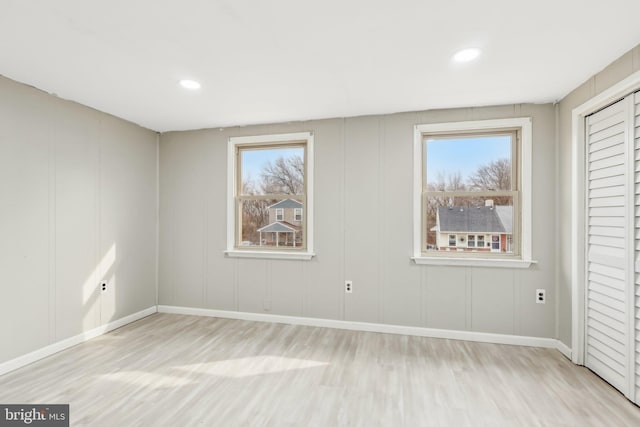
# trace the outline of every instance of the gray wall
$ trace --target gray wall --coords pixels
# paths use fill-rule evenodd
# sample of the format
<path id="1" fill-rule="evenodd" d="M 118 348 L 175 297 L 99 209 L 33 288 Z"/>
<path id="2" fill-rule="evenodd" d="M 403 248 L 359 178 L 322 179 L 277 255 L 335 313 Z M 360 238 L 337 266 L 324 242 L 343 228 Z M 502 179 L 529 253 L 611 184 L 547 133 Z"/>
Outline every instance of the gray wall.
<path id="1" fill-rule="evenodd" d="M 168 305 L 370 322 L 555 338 L 555 263 L 556 255 L 555 108 L 549 105 L 510 105 L 497 107 L 445 110 L 184 132 L 174 132 L 160 135 L 160 252 L 159 303 Z M 533 120 L 533 257 L 540 262 L 529 270 L 414 265 L 412 261 L 412 162 L 413 124 L 531 116 Z M 315 258 L 311 261 L 269 260 L 225 258 L 226 220 L 227 139 L 231 136 L 292 132 L 313 130 L 315 149 Z M 535 288 L 547 288 L 547 305 L 535 304 Z M 344 279 L 354 280 L 354 294 L 344 294 Z"/>
<path id="2" fill-rule="evenodd" d="M 571 325 L 572 321 L 571 290 L 571 178 L 572 174 L 571 161 L 571 154 L 572 110 L 640 69 L 640 45 L 638 45 L 577 88 L 561 100 L 558 106 L 558 169 L 557 174 L 559 203 L 558 208 L 558 291 L 559 307 L 558 324 L 559 334 L 558 338 L 567 345 L 571 347 Z"/>
<path id="3" fill-rule="evenodd" d="M 163 134 L 160 143 L 160 236 L 159 299 L 161 304 L 511 334 L 560 338 L 566 345 L 571 345 L 570 241 L 571 211 L 571 110 L 640 68 L 640 45 L 566 96 L 558 105 L 521 105 L 434 111 Z M 156 134 L 119 119 L 0 77 L 0 278 L 0 363 L 155 304 L 156 198 Z M 540 262 L 529 270 L 416 266 L 409 260 L 412 250 L 411 197 L 413 124 L 512 117 L 533 117 L 533 257 Z M 316 257 L 311 261 L 228 259 L 223 256 L 226 243 L 226 141 L 229 136 L 313 130 L 316 148 Z M 547 288 L 547 305 L 534 304 L 534 289 Z M 347 295 L 342 291 L 344 279 L 354 280 L 354 293 Z M 98 293 L 97 284 L 103 278 L 111 284 L 106 294 Z M 101 260 L 115 252 L 114 260 Z"/>
<path id="4" fill-rule="evenodd" d="M 157 164 L 157 134 L 111 116 L 71 102 L 67 102 L 0 76 L 0 363 L 154 305 L 156 296 Z M 110 281 L 110 289 L 102 295 L 98 290 L 98 281 L 103 278 Z M 113 246 L 116 258 L 97 268 Z"/>

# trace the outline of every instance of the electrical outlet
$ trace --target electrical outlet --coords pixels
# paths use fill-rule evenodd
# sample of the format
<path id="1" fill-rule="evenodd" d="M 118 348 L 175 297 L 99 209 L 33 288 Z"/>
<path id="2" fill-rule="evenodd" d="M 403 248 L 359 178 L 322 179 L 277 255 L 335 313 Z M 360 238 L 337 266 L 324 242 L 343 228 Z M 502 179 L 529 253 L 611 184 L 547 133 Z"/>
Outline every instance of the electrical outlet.
<path id="1" fill-rule="evenodd" d="M 107 290 L 107 283 L 106 281 L 102 281 L 101 283 L 100 281 L 100 288 L 101 292 L 106 292 Z"/>
<path id="2" fill-rule="evenodd" d="M 350 280 L 346 280 L 345 283 L 345 293 L 352 293 L 353 291 L 353 282 Z"/>
<path id="3" fill-rule="evenodd" d="M 541 304 L 545 304 L 546 302 L 546 290 L 544 289 L 536 289 L 536 303 Z"/>

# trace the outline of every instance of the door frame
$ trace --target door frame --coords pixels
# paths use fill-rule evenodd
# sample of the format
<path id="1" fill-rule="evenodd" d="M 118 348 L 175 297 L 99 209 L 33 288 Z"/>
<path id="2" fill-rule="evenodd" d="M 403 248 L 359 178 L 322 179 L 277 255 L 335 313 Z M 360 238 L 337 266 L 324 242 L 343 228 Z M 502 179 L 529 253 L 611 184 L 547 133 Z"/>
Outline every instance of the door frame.
<path id="1" fill-rule="evenodd" d="M 586 245 L 585 237 L 586 233 L 586 144 L 585 125 L 586 117 L 624 98 L 628 95 L 640 89 L 640 71 L 637 71 L 618 83 L 599 94 L 572 110 L 572 149 L 571 218 L 572 222 L 571 233 L 571 279 L 572 301 L 572 345 L 571 358 L 573 363 L 581 365 L 585 364 L 585 313 L 586 295 L 585 291 Z M 629 287 L 627 297 L 629 321 L 629 336 L 633 337 L 635 332 L 634 309 L 635 305 L 634 286 Z M 633 401 L 635 396 L 635 361 L 628 360 L 629 376 L 628 398 Z M 634 256 L 628 256 L 627 272 L 632 272 L 630 276 L 632 286 L 634 268 L 633 261 Z M 633 162 L 628 163 L 629 180 L 633 183 Z M 633 233 L 627 233 L 627 247 L 633 247 Z M 627 192 L 626 197 L 630 197 L 633 203 L 633 190 L 632 186 Z M 626 227 L 630 226 L 633 217 L 629 215 Z M 631 357 L 630 353 L 627 358 Z"/>

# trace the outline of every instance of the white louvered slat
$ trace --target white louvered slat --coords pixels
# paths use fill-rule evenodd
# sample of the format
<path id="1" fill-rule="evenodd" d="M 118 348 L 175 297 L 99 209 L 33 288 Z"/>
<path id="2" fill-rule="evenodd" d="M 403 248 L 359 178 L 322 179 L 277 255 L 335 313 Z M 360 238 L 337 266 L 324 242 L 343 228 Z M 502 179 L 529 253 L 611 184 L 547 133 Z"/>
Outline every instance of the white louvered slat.
<path id="1" fill-rule="evenodd" d="M 624 304 L 625 300 L 625 292 L 621 290 L 601 284 L 594 282 L 592 287 L 592 290 L 596 292 L 602 296 L 607 295 L 605 296 L 613 301 L 617 304 Z"/>
<path id="2" fill-rule="evenodd" d="M 609 197 L 604 197 L 594 198 L 590 199 L 589 204 L 590 207 L 605 207 L 612 206 L 610 207 L 621 206 L 625 205 L 625 196 L 611 196 Z"/>
<path id="3" fill-rule="evenodd" d="M 605 344 L 608 348 L 612 349 L 615 353 L 611 353 L 617 357 L 624 354 L 626 347 L 625 342 L 620 342 L 612 338 L 605 333 L 603 333 L 594 327 L 590 324 L 589 332 L 589 336 Z"/>
<path id="4" fill-rule="evenodd" d="M 605 149 L 596 151 L 592 153 L 590 153 L 591 161 L 596 161 L 611 157 L 616 156 L 624 152 L 624 144 L 617 144 L 619 145 L 612 146 Z"/>
<path id="5" fill-rule="evenodd" d="M 625 342 L 625 335 L 621 332 L 607 325 L 607 319 L 603 319 L 603 318 L 596 315 L 588 318 L 589 325 L 593 328 L 603 333 L 622 344 L 626 343 Z"/>
<path id="6" fill-rule="evenodd" d="M 601 120 L 597 120 L 597 116 L 593 118 L 595 119 L 591 121 L 589 127 L 589 132 L 592 137 L 592 141 L 598 140 L 597 137 L 602 131 L 613 128 L 617 128 L 619 131 L 624 132 L 624 127 L 620 125 L 624 125 L 625 111 L 624 109 L 620 109 L 618 112 Z"/>
<path id="7" fill-rule="evenodd" d="M 587 353 L 602 362 L 606 362 L 612 371 L 621 376 L 625 374 L 625 366 L 624 362 L 620 362 L 622 355 L 614 350 L 610 347 L 605 345 L 601 345 L 602 343 L 595 338 L 592 338 L 591 343 L 587 347 Z"/>
<path id="8" fill-rule="evenodd" d="M 599 226 L 590 226 L 589 231 L 591 235 L 605 236 L 624 237 L 625 235 L 625 231 L 623 227 Z"/>
<path id="9" fill-rule="evenodd" d="M 625 248 L 625 239 L 623 238 L 611 237 L 607 237 L 595 235 L 590 235 L 588 242 L 592 244 L 610 247 L 617 248 Z"/>
<path id="10" fill-rule="evenodd" d="M 605 380 L 615 387 L 619 389 L 623 388 L 624 382 L 624 377 L 617 372 L 611 369 L 606 362 L 602 362 L 594 355 L 587 353 L 586 361 L 586 365 L 595 372 L 599 374 Z"/>
<path id="11" fill-rule="evenodd" d="M 587 303 L 587 309 L 590 310 L 596 311 L 610 319 L 610 322 L 607 324 L 613 327 L 618 327 L 617 322 L 624 324 L 626 320 L 625 314 L 604 304 L 597 300 L 597 295 L 590 294 L 590 298 L 588 298 Z"/>
<path id="12" fill-rule="evenodd" d="M 605 226 L 620 227 L 624 227 L 624 218 L 608 218 L 592 217 L 588 219 L 588 224 L 592 226 Z"/>
<path id="13" fill-rule="evenodd" d="M 634 351 L 635 367 L 635 403 L 640 405 L 640 275 L 637 271 L 634 275 L 634 293 L 635 297 L 634 310 L 635 326 L 634 330 L 635 334 L 634 341 L 635 347 Z M 640 206 L 640 109 L 640 91 L 634 94 L 634 131 L 633 140 L 635 164 L 634 166 L 635 176 L 635 186 L 634 193 L 636 196 L 634 202 L 637 211 Z M 635 220 L 635 231 L 634 258 L 638 266 L 640 257 L 640 218 L 636 213 Z"/>
<path id="14" fill-rule="evenodd" d="M 613 166 L 620 165 L 625 163 L 624 154 L 620 154 L 615 156 L 606 158 L 601 160 L 593 161 L 589 162 L 588 169 L 590 171 L 596 170 Z M 638 157 L 640 161 L 640 154 L 639 152 Z"/>
<path id="15" fill-rule="evenodd" d="M 624 106 L 621 102 L 617 102 L 599 111 L 590 115 L 588 125 L 599 122 L 607 118 L 620 113 L 620 112 L 624 111 Z"/>
<path id="16" fill-rule="evenodd" d="M 594 170 L 589 173 L 589 179 L 595 179 L 607 177 L 607 176 L 624 175 L 625 171 L 624 165 L 618 165 L 609 168 L 601 169 Z"/>
<path id="17" fill-rule="evenodd" d="M 625 131 L 624 127 L 624 123 L 610 127 L 591 135 L 591 142 L 594 143 L 600 142 L 613 137 L 622 133 Z"/>
<path id="18" fill-rule="evenodd" d="M 625 302 L 618 299 L 612 297 L 605 292 L 599 292 L 604 288 L 596 284 L 592 284 L 589 291 L 588 298 L 597 302 L 607 307 L 612 310 L 624 312 L 625 310 Z"/>
<path id="19" fill-rule="evenodd" d="M 625 280 L 625 276 L 623 271 L 619 268 L 614 267 L 596 263 L 592 262 L 589 262 L 589 266 L 588 271 L 600 274 L 609 277 L 623 281 Z"/>
<path id="20" fill-rule="evenodd" d="M 593 208 L 589 208 L 589 215 L 596 217 L 617 217 L 624 218 L 625 211 L 624 207 L 597 207 Z"/>
<path id="21" fill-rule="evenodd" d="M 585 360 L 588 367 L 625 394 L 629 389 L 629 357 L 630 345 L 626 268 L 628 256 L 627 229 L 629 203 L 627 199 L 628 177 L 628 162 L 625 155 L 629 146 L 626 142 L 627 106 L 622 100 L 588 117 L 586 130 L 587 134 L 587 272 L 585 338 Z M 635 364 L 630 367 L 635 370 Z"/>
<path id="22" fill-rule="evenodd" d="M 589 280 L 599 284 L 607 286 L 612 288 L 617 289 L 623 292 L 625 289 L 625 284 L 623 280 L 616 279 L 595 273 L 589 273 Z"/>
<path id="23" fill-rule="evenodd" d="M 624 143 L 624 133 L 618 133 L 608 137 L 601 140 L 597 142 L 592 143 L 589 148 L 589 152 L 593 153 L 593 152 L 614 146 Z"/>
<path id="24" fill-rule="evenodd" d="M 597 198 L 615 196 L 624 196 L 625 192 L 625 186 L 617 186 L 606 188 L 592 189 L 588 190 L 589 198 Z"/>

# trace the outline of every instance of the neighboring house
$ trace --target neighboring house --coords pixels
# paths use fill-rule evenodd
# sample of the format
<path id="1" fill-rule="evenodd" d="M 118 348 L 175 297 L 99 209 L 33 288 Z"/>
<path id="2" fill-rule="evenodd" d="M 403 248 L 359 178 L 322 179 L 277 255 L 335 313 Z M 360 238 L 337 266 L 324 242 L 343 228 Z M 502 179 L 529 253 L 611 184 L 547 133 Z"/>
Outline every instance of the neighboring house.
<path id="1" fill-rule="evenodd" d="M 268 207 L 269 213 L 269 225 L 263 227 L 257 230 L 260 234 L 260 245 L 273 246 L 302 246 L 302 240 L 303 204 L 293 199 L 286 199 Z"/>
<path id="2" fill-rule="evenodd" d="M 437 208 L 436 225 L 432 229 L 436 234 L 436 248 L 441 251 L 512 252 L 513 206 L 493 206 L 493 200 L 486 200 L 485 206 L 471 207 L 454 206 Z"/>

